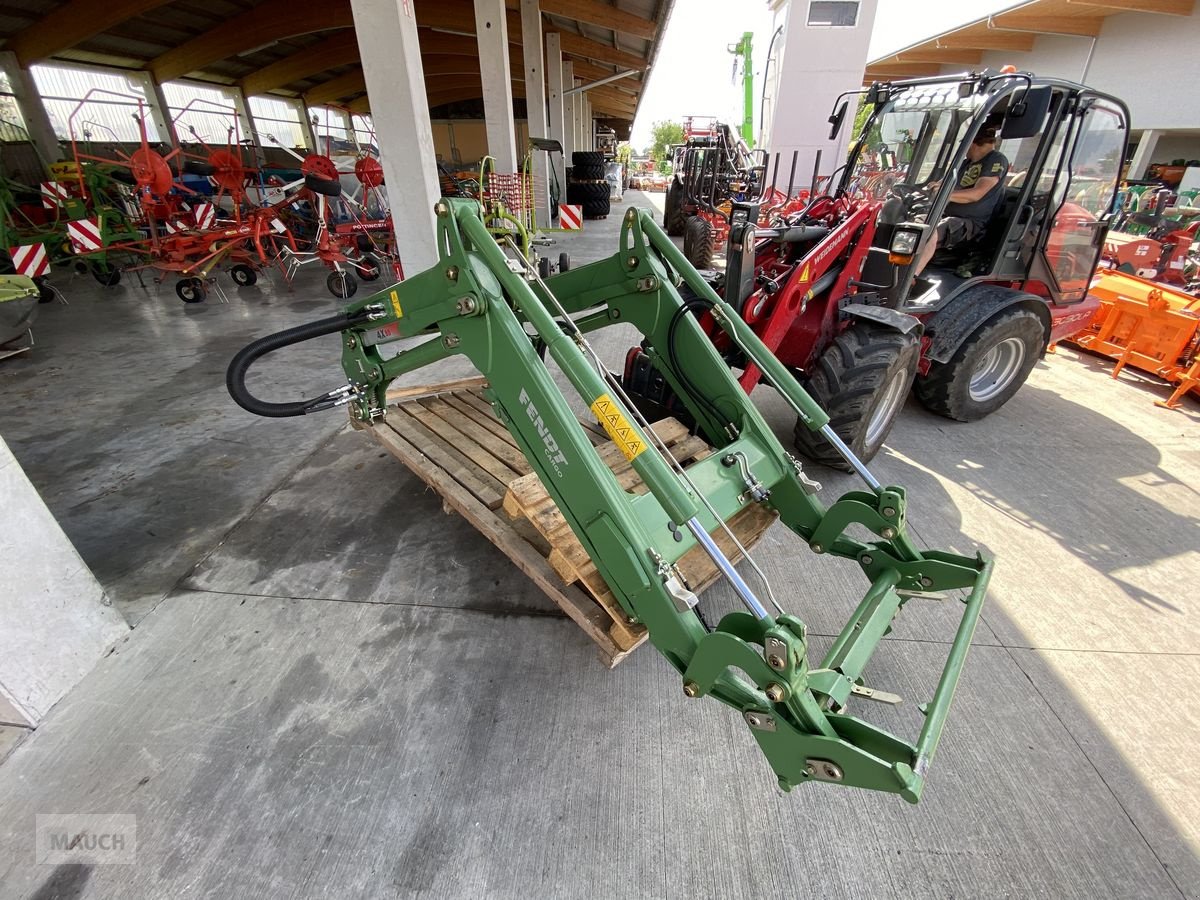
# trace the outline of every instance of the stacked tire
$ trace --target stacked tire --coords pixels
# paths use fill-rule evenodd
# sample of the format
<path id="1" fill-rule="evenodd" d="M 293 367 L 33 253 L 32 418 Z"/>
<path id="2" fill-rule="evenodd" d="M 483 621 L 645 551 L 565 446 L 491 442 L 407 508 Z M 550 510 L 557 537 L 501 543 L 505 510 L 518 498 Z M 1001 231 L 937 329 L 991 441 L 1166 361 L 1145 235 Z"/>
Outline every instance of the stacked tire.
<path id="1" fill-rule="evenodd" d="M 607 217 L 610 211 L 610 188 L 605 176 L 605 162 L 603 153 L 596 151 L 577 151 L 572 153 L 572 167 L 569 174 L 567 190 L 567 204 L 582 206 L 582 214 L 585 219 L 601 219 Z"/>

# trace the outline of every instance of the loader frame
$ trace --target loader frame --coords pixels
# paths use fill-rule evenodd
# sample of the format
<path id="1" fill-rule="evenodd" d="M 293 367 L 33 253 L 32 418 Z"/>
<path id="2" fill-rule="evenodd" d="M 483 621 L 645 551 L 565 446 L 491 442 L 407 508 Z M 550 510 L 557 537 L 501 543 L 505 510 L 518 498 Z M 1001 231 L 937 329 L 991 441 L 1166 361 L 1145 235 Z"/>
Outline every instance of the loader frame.
<path id="1" fill-rule="evenodd" d="M 881 485 L 860 463 L 867 490 L 848 492 L 826 509 L 814 496 L 819 487 L 776 439 L 689 310 L 695 303 L 705 303 L 716 323 L 759 365 L 810 428 L 828 433 L 828 418 L 734 311 L 719 298 L 644 210 L 629 209 L 623 218 L 619 250 L 612 257 L 542 280 L 531 266 L 521 274 L 489 233 L 474 201 L 442 199 L 436 206 L 439 261 L 434 267 L 347 307 L 343 314 L 261 339 L 243 350 L 230 366 L 229 389 L 242 406 L 264 415 L 297 415 L 348 402 L 353 417 L 367 423 L 386 416 L 387 386 L 393 379 L 456 354 L 464 354 L 487 379 L 486 396 L 629 616 L 647 627 L 650 640 L 680 674 L 687 697 L 712 696 L 739 712 L 785 790 L 813 779 L 900 794 L 914 804 L 921 796 L 981 609 L 992 567 L 991 560 L 917 548 L 907 535 L 905 490 Z M 865 596 L 819 666 L 810 666 L 804 621 L 782 609 L 766 585 L 774 615 L 710 537 L 732 516 L 754 502 L 767 505 L 812 551 L 851 560 L 870 584 Z M 945 592 L 963 590 L 960 622 L 917 740 L 907 742 L 848 713 L 851 700 L 888 697 L 863 686 L 865 665 L 901 609 L 913 598 L 946 599 Z M 684 470 L 657 451 L 656 436 L 591 349 L 586 333 L 616 323 L 634 324 L 645 337 L 657 364 L 691 412 L 715 452 Z M 247 395 L 244 378 L 250 363 L 267 352 L 329 332 L 341 331 L 343 367 L 350 383 L 321 397 L 295 404 L 268 404 Z M 674 566 L 697 543 L 713 561 L 748 610 L 726 614 L 713 628 L 698 614 L 695 597 Z M 543 358 L 543 350 L 598 419 L 649 490 L 644 494 L 626 493 L 600 458 Z M 395 340 L 426 336 L 392 356 L 380 349 Z M 879 539 L 861 542 L 847 532 L 857 525 Z M 699 299 L 682 300 L 678 284 L 686 284 Z"/>

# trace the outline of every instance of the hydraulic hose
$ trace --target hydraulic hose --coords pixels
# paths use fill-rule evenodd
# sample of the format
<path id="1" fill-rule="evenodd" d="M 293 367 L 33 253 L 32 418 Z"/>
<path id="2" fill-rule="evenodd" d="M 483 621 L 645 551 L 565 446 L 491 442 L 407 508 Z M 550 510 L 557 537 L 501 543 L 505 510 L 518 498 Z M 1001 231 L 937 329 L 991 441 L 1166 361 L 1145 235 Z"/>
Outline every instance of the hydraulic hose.
<path id="1" fill-rule="evenodd" d="M 301 416 L 315 411 L 330 408 L 348 400 L 350 391 L 347 385 L 311 399 L 289 402 L 268 402 L 255 397 L 246 386 L 245 379 L 250 366 L 260 358 L 279 349 L 329 334 L 336 333 L 368 319 L 368 312 L 362 310 L 352 315 L 344 313 L 297 326 L 253 341 L 236 354 L 227 370 L 226 385 L 231 396 L 239 406 L 256 415 L 275 418 Z"/>

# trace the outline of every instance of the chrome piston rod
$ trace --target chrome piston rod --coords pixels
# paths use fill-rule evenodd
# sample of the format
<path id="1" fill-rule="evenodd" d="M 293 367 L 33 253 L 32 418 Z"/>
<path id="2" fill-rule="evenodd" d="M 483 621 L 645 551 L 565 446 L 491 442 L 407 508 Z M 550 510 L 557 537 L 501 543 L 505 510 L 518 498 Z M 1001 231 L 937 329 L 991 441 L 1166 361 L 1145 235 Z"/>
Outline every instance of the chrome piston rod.
<path id="1" fill-rule="evenodd" d="M 730 584 L 748 609 L 759 619 L 768 618 L 768 612 L 725 555 L 716 544 L 697 518 L 693 517 L 687 521 L 686 525 L 697 541 Z"/>

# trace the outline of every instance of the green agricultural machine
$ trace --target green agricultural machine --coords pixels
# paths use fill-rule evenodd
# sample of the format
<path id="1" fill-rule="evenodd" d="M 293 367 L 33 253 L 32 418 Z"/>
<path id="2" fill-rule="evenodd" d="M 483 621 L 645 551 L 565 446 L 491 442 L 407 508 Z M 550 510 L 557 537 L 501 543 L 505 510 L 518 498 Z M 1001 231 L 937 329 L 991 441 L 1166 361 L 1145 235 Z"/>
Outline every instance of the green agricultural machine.
<path id="1" fill-rule="evenodd" d="M 729 305 L 722 301 L 644 210 L 629 209 L 623 217 L 619 248 L 612 257 L 543 279 L 528 261 L 515 272 L 469 200 L 441 200 L 437 206 L 439 262 L 432 268 L 346 307 L 342 313 L 253 341 L 232 360 L 226 380 L 234 400 L 252 413 L 268 417 L 297 416 L 346 404 L 359 423 L 372 424 L 387 415 L 386 390 L 393 379 L 456 355 L 465 355 L 487 380 L 486 396 L 629 617 L 647 627 L 649 639 L 676 670 L 687 698 L 712 697 L 737 711 L 785 790 L 813 780 L 894 793 L 915 804 L 922 794 L 982 607 L 992 567 L 991 560 L 917 548 L 907 532 L 905 489 L 881 484 L 829 428 L 828 418 Z M 805 622 L 781 603 L 755 564 L 761 586 L 744 579 L 714 538 L 734 515 L 755 503 L 766 507 L 814 553 L 843 558 L 861 571 L 869 587 L 848 623 L 819 664 L 811 661 Z M 904 740 L 854 715 L 861 701 L 899 699 L 864 685 L 865 666 L 906 605 L 952 598 L 960 622 L 916 740 Z M 820 488 L 772 433 L 692 314 L 705 308 L 724 332 L 759 366 L 806 425 L 837 446 L 866 485 L 825 506 L 814 496 Z M 588 334 L 617 323 L 637 327 L 661 374 L 687 407 L 714 452 L 685 468 L 677 463 L 588 342 Z M 340 333 L 346 384 L 311 400 L 268 403 L 247 390 L 246 374 L 256 360 L 273 351 L 331 333 Z M 746 608 L 709 625 L 675 564 L 698 545 Z M 644 494 L 625 490 L 603 460 L 552 375 L 544 354 L 558 367 L 648 489 Z M 389 356 L 387 344 L 415 336 L 426 339 Z M 684 301 L 681 284 L 695 295 Z"/>

